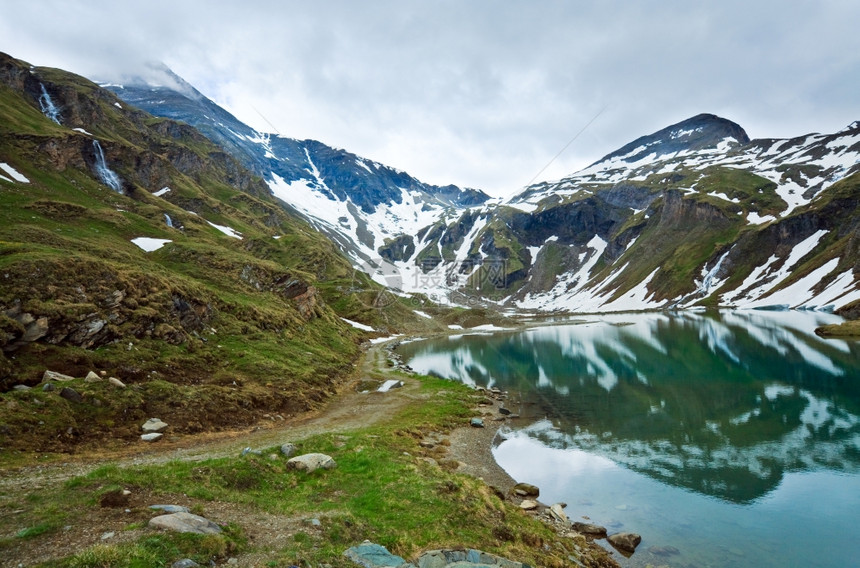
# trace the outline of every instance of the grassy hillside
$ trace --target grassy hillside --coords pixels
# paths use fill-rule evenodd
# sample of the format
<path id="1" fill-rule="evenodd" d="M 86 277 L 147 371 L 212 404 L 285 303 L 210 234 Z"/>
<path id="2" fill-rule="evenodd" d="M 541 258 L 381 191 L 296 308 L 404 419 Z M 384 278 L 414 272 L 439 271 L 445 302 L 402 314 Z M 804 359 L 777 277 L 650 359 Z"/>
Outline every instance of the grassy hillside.
<path id="1" fill-rule="evenodd" d="M 154 415 L 170 423 L 174 431 L 187 432 L 249 424 L 268 414 L 284 415 L 314 407 L 351 371 L 360 340 L 367 335 L 342 320 L 341 316 L 369 324 L 385 334 L 416 324 L 410 300 L 374 303 L 380 288 L 355 271 L 330 241 L 280 207 L 263 183 L 191 127 L 138 112 L 86 79 L 57 70 L 36 68 L 0 55 L 0 160 L 19 175 L 0 170 L 0 452 L 18 448 L 65 451 L 79 444 L 137 437 L 141 422 Z M 121 179 L 121 192 L 110 188 L 98 177 L 96 139 L 108 165 Z M 66 373 L 78 379 L 43 393 L 41 382 L 45 369 Z M 50 120 L 39 108 L 43 86 L 60 113 L 60 125 Z M 131 241 L 142 236 L 170 241 L 148 253 Z M 127 389 L 82 379 L 90 371 L 125 382 Z M 57 395 L 66 385 L 83 396 L 77 403 Z"/>

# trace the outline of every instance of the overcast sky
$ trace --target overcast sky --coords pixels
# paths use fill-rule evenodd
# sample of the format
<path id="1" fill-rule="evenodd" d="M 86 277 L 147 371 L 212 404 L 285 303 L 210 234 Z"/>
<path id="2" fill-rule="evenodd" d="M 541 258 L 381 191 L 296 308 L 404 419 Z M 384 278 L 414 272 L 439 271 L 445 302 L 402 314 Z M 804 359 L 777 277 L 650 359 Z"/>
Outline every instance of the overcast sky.
<path id="1" fill-rule="evenodd" d="M 0 50 L 39 66 L 61 67 L 97 80 L 133 73 L 147 62 L 162 61 L 208 96 L 257 129 L 321 141 L 408 172 L 425 182 L 481 188 L 494 195 L 509 194 L 531 181 L 569 143 L 565 151 L 538 176 L 538 181 L 570 174 L 638 137 L 702 112 L 715 113 L 740 123 L 751 137 L 788 137 L 814 132 L 834 132 L 860 118 L 860 1 L 591 1 L 387 1 L 245 1 L 0 0 Z"/>

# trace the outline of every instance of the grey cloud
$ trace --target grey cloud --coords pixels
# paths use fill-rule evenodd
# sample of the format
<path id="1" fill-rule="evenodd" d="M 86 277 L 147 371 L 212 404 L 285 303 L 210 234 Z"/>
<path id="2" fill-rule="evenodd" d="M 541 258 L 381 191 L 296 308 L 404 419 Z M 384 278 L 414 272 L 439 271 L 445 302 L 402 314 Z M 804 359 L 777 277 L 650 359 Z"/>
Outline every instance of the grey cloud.
<path id="1" fill-rule="evenodd" d="M 860 88 L 860 44 L 853 26 L 860 20 L 860 5 L 854 2 L 791 3 L 732 1 L 719 3 L 661 2 L 586 2 L 542 0 L 537 2 L 433 1 L 216 2 L 163 0 L 146 3 L 0 0 L 0 49 L 38 65 L 61 66 L 96 79 L 142 72 L 151 61 L 163 61 L 207 95 L 256 127 L 269 130 L 266 120 L 287 136 L 314 138 L 405 170 L 426 181 L 479 187 L 495 193 L 515 191 L 538 171 L 604 106 L 606 110 L 543 175 L 559 178 L 640 136 L 700 112 L 714 112 L 741 123 L 752 136 L 792 136 L 814 131 L 833 131 L 859 118 L 856 94 Z"/>

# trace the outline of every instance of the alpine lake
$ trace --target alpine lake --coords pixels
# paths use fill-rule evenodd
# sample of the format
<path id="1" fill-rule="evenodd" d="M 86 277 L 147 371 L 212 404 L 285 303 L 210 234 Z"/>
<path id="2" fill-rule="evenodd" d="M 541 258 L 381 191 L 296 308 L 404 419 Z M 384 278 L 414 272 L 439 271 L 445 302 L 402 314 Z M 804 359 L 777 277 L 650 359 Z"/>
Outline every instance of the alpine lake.
<path id="1" fill-rule="evenodd" d="M 508 332 L 479 332 L 402 343 L 396 350 L 414 371 L 510 392 L 509 410 L 521 416 L 501 429 L 492 446 L 495 459 L 514 479 L 539 486 L 543 504 L 566 503 L 569 519 L 604 525 L 610 532 L 637 532 L 643 539 L 633 556 L 612 555 L 624 566 L 719 567 L 839 567 L 860 565 L 860 341 L 820 338 L 813 333 L 817 326 L 841 321 L 840 317 L 818 312 L 748 311 L 645 313 L 590 316 Z"/>

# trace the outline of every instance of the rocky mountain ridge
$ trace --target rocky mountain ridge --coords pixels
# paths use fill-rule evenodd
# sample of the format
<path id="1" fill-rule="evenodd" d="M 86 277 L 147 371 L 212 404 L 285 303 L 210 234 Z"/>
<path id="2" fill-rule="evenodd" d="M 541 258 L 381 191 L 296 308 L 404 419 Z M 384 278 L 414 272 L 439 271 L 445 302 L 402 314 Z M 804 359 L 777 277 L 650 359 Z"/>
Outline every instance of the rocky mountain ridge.
<path id="1" fill-rule="evenodd" d="M 858 282 L 857 172 L 860 153 L 860 122 L 832 134 L 812 134 L 789 139 L 750 139 L 741 126 L 715 115 L 701 114 L 632 141 L 583 170 L 558 181 L 536 183 L 504 201 L 457 189 L 428 188 L 405 174 L 312 141 L 299 142 L 253 131 L 232 117 L 214 120 L 213 103 L 198 93 L 192 97 L 150 88 L 113 86 L 118 95 L 157 114 L 181 118 L 196 126 L 243 162 L 256 164 L 273 194 L 335 240 L 357 266 L 379 282 L 402 292 L 420 292 L 441 303 L 493 305 L 523 310 L 556 311 L 609 311 L 701 306 L 843 308 L 859 301 Z"/>

